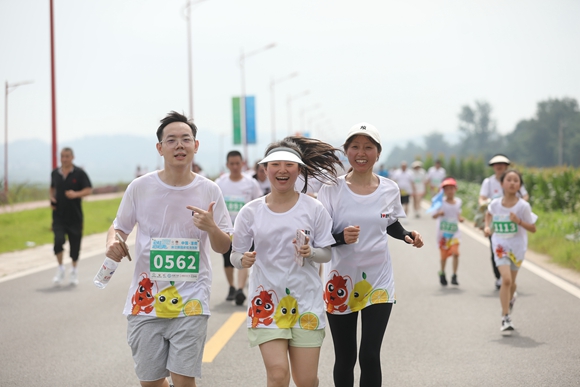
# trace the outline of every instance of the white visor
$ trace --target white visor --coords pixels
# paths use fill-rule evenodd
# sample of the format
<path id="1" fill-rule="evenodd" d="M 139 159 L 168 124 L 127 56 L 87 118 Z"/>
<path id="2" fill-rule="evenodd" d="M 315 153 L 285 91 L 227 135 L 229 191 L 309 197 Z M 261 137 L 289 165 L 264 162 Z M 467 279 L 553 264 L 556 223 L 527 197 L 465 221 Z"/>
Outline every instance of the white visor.
<path id="1" fill-rule="evenodd" d="M 268 155 L 262 160 L 258 163 L 262 164 L 274 161 L 285 161 L 292 162 L 304 165 L 303 161 L 295 154 L 289 151 L 279 150 L 280 151 L 275 151 Z"/>

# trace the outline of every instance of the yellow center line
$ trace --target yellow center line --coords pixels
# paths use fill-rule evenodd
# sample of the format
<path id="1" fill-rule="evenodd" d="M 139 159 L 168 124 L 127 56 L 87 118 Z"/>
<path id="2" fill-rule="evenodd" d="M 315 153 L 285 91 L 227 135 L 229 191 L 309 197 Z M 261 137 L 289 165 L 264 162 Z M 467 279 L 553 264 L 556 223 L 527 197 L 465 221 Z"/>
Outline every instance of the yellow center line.
<path id="1" fill-rule="evenodd" d="M 226 344 L 247 318 L 247 312 L 235 312 L 230 317 L 212 337 L 206 344 L 202 361 L 204 363 L 208 363 L 212 362 Z"/>

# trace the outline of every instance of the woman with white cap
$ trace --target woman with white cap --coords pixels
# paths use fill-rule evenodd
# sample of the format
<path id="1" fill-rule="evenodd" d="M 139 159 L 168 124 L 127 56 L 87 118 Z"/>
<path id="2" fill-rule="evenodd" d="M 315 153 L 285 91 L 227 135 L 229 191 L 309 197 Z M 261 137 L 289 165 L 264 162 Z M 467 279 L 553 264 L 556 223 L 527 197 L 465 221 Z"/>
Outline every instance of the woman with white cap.
<path id="1" fill-rule="evenodd" d="M 501 178 L 508 168 L 511 163 L 508 157 L 502 154 L 496 154 L 490 159 L 488 164 L 492 167 L 495 174 L 483 180 L 480 190 L 479 199 L 479 207 L 486 210 L 487 204 L 492 200 L 503 196 L 503 191 L 501 183 Z M 495 287 L 499 290 L 502 282 L 500 273 L 495 263 L 494 254 L 490 238 L 491 259 L 493 271 L 496 279 Z M 529 201 L 529 195 L 522 183 L 520 191 L 518 192 L 518 196 L 526 201 Z"/>
<path id="2" fill-rule="evenodd" d="M 360 385 L 367 387 L 381 386 L 382 380 L 380 353 L 383 338 L 395 298 L 393 270 L 389 252 L 387 234 L 420 248 L 423 244 L 422 237 L 415 231 L 407 232 L 397 220 L 405 217 L 397 184 L 391 180 L 374 174 L 373 167 L 379 158 L 381 149 L 379 132 L 374 126 L 364 122 L 351 127 L 343 147 L 351 167 L 346 175 L 339 177 L 336 185 L 326 185 L 321 188 L 318 198 L 331 215 L 333 221 L 332 232 L 337 242 L 332 249 L 332 260 L 324 266 L 324 298 L 334 345 L 335 359 L 333 375 L 335 386 L 354 386 L 354 368 L 357 358 L 357 328 L 358 312 L 361 311 L 362 330 L 359 363 L 361 368 Z"/>
<path id="3" fill-rule="evenodd" d="M 247 324 L 250 347 L 259 346 L 267 373 L 267 386 L 290 386 L 290 373 L 296 386 L 318 386 L 318 365 L 320 350 L 325 334 L 325 307 L 322 297 L 322 283 L 318 272 L 320 263 L 329 261 L 331 257 L 331 246 L 335 241 L 331 233 L 332 219 L 319 201 L 308 195 L 295 191 L 295 183 L 299 175 L 303 176 L 306 183 L 313 177 L 322 181 L 336 181 L 336 165 L 342 165 L 337 155 L 338 149 L 318 140 L 299 137 L 288 137 L 280 142 L 271 144 L 266 152 L 266 157 L 259 163 L 264 165 L 271 187 L 270 193 L 247 204 L 241 209 L 235 221 L 231 263 L 238 269 L 251 267 Z M 255 247 L 254 251 L 249 251 L 253 242 Z"/>

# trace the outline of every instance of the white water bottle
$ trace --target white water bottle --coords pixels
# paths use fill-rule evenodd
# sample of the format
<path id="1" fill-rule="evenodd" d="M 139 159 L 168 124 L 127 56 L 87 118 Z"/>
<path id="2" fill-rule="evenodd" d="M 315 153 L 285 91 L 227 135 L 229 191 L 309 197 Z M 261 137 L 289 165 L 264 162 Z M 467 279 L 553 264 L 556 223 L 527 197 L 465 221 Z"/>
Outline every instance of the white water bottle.
<path id="1" fill-rule="evenodd" d="M 94 278 L 94 282 L 95 286 L 103 290 L 107 285 L 112 276 L 117 268 L 119 263 L 107 257 L 106 257 L 101 267 Z"/>

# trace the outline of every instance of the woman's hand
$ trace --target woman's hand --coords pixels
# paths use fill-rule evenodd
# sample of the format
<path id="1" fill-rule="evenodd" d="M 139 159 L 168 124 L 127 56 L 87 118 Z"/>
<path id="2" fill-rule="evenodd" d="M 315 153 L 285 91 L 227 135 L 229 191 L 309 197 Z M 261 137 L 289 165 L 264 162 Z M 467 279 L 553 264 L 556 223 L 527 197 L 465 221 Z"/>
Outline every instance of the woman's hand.
<path id="1" fill-rule="evenodd" d="M 360 230 L 360 226 L 349 226 L 344 228 L 344 238 L 345 244 L 352 244 L 357 242 L 359 238 Z"/>
<path id="2" fill-rule="evenodd" d="M 414 246 L 412 247 L 421 248 L 424 244 L 422 237 L 417 231 L 413 230 L 411 233 L 413 237 L 405 236 L 405 240 L 408 244 L 412 244 Z"/>
<path id="3" fill-rule="evenodd" d="M 241 262 L 243 268 L 249 268 L 253 266 L 256 260 L 256 251 L 252 251 L 254 252 L 245 252 L 242 257 Z"/>

